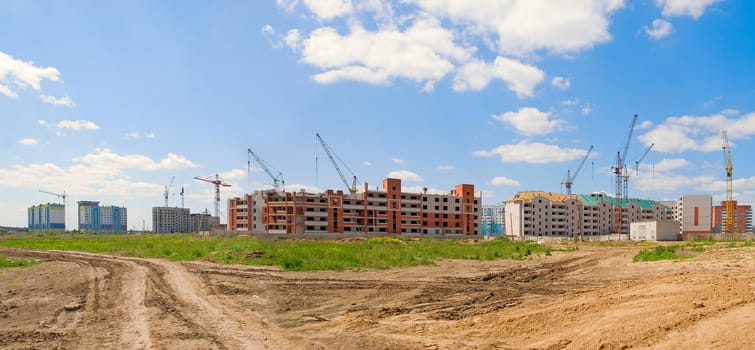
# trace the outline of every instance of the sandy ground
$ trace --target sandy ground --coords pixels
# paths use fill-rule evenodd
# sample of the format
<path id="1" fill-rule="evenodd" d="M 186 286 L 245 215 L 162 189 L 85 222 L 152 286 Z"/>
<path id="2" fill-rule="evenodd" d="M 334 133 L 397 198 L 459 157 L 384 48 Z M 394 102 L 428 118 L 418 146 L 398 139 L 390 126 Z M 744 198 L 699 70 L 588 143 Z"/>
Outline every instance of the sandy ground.
<path id="1" fill-rule="evenodd" d="M 284 272 L 271 268 L 216 265 L 202 262 L 184 263 L 73 252 L 0 249 L 0 253 L 10 258 L 36 258 L 44 261 L 30 268 L 9 268 L 0 270 L 0 349 L 480 349 L 755 349 L 755 247 L 716 249 L 684 262 L 631 263 L 639 247 L 581 247 L 580 251 L 536 257 L 525 261 L 440 261 L 436 265 L 400 269 L 334 272 Z"/>

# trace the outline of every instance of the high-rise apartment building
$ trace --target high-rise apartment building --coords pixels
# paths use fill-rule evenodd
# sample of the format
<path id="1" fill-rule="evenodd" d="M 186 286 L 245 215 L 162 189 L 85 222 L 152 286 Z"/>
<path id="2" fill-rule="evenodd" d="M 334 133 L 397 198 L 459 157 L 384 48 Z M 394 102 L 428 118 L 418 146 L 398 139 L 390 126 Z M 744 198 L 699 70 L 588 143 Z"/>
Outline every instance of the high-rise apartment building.
<path id="1" fill-rule="evenodd" d="M 732 201 L 733 215 L 734 233 L 741 233 L 752 232 L 752 207 L 749 205 L 742 205 L 737 203 L 737 201 Z M 712 231 L 715 233 L 723 233 L 725 225 L 727 206 L 727 201 L 722 201 L 720 205 L 713 207 L 712 226 L 713 226 Z"/>
<path id="2" fill-rule="evenodd" d="M 481 229 L 481 233 L 486 236 L 493 235 L 502 235 L 504 231 L 504 220 L 505 206 L 502 204 L 497 204 L 493 205 L 482 205 Z"/>
<path id="3" fill-rule="evenodd" d="M 47 204 L 43 204 L 32 206 L 27 209 L 28 225 L 29 230 L 65 230 L 65 209 L 63 204 L 53 204 L 49 203 Z"/>
<path id="4" fill-rule="evenodd" d="M 102 231 L 119 232 L 127 232 L 127 208 L 115 206 L 100 206 L 98 201 L 78 201 L 78 228 L 82 231 L 91 231 L 98 232 Z"/>

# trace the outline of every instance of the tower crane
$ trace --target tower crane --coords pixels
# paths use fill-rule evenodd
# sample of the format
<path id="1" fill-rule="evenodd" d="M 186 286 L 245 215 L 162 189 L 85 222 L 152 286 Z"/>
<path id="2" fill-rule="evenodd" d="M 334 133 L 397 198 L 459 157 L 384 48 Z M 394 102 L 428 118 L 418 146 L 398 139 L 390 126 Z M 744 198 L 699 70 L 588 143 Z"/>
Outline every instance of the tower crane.
<path id="1" fill-rule="evenodd" d="M 726 216 L 725 220 L 724 233 L 734 233 L 734 213 L 732 193 L 733 189 L 733 169 L 729 144 L 728 140 L 727 131 L 723 129 L 722 133 L 723 141 L 723 147 L 726 164 L 725 166 L 726 176 Z"/>
<path id="2" fill-rule="evenodd" d="M 626 163 L 625 165 L 623 179 L 623 188 L 624 200 L 625 203 L 629 195 L 628 186 L 628 182 L 630 175 L 630 171 L 626 167 Z M 651 144 L 651 145 L 647 147 L 639 159 L 635 162 L 636 174 L 638 174 L 638 169 L 641 162 L 645 158 L 655 144 Z"/>
<path id="3" fill-rule="evenodd" d="M 352 194 L 356 193 L 357 178 L 345 164 L 340 158 L 338 158 L 345 167 L 351 172 L 353 176 L 353 180 L 351 184 L 349 184 L 344 175 L 342 171 L 338 165 L 335 158 L 333 150 L 329 147 L 319 134 L 320 133 L 316 133 L 316 136 L 324 149 L 334 167 L 338 173 L 342 181 L 349 191 Z"/>
<path id="4" fill-rule="evenodd" d="M 230 187 L 231 185 L 221 180 L 220 179 L 218 174 L 215 174 L 215 179 L 205 176 L 200 176 L 194 177 L 194 179 L 214 184 L 215 186 L 215 202 L 214 206 L 215 212 L 215 216 L 219 217 L 220 188 L 221 186 L 226 187 Z"/>
<path id="5" fill-rule="evenodd" d="M 181 208 L 184 208 L 184 187 L 182 184 L 181 189 L 180 195 L 181 197 Z"/>
<path id="6" fill-rule="evenodd" d="M 169 192 L 175 177 L 176 176 L 172 176 L 168 185 L 165 186 L 165 190 L 163 194 L 164 196 L 165 203 L 165 207 L 168 207 L 169 205 Z"/>
<path id="7" fill-rule="evenodd" d="M 614 228 L 617 233 L 622 233 L 622 209 L 623 203 L 627 198 L 622 196 L 622 187 L 625 170 L 625 160 L 629 147 L 634 129 L 638 116 L 639 115 L 635 114 L 630 125 L 623 151 L 617 152 L 617 158 L 616 163 L 613 168 L 613 172 L 615 176 L 615 183 L 616 203 L 614 219 Z"/>
<path id="8" fill-rule="evenodd" d="M 285 185 L 285 180 L 284 182 L 282 174 L 279 170 L 277 176 L 271 170 L 269 165 L 249 148 L 248 150 L 248 154 L 251 155 L 264 171 L 272 178 L 273 182 L 273 187 L 277 192 L 281 186 Z M 251 166 L 251 160 L 248 160 L 248 172 Z"/>
<path id="9" fill-rule="evenodd" d="M 578 175 L 586 160 L 589 156 L 594 147 L 595 146 L 590 146 L 584 157 L 581 161 L 573 176 L 571 175 L 570 168 L 567 172 L 566 180 L 564 183 L 565 189 L 566 187 L 567 194 L 572 194 L 571 187 L 574 181 Z"/>

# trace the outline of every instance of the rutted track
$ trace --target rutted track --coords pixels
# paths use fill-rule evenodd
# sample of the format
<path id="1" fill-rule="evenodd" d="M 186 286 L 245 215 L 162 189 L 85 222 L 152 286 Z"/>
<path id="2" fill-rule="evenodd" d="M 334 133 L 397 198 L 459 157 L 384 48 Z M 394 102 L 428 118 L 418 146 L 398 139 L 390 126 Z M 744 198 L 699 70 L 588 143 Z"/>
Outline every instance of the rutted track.
<path id="1" fill-rule="evenodd" d="M 586 247 L 577 252 L 561 253 L 519 261 L 439 261 L 436 266 L 423 266 L 401 269 L 333 272 L 285 272 L 272 268 L 192 262 L 185 263 L 63 251 L 37 251 L 0 249 L 2 255 L 42 259 L 47 262 L 29 268 L 0 270 L 0 349 L 36 348 L 215 349 L 561 349 L 649 347 L 660 349 L 695 348 L 741 349 L 755 347 L 755 248 L 719 249 L 685 262 L 631 263 L 637 247 Z"/>

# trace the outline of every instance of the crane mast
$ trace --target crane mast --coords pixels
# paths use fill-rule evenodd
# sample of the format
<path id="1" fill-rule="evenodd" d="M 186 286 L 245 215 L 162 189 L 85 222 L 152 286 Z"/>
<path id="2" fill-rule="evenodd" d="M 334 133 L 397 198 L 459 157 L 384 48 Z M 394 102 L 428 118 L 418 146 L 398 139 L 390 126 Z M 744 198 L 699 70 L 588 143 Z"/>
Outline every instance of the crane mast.
<path id="1" fill-rule="evenodd" d="M 170 206 L 169 205 L 169 192 L 175 177 L 176 176 L 172 176 L 168 185 L 165 186 L 164 196 L 165 206 L 166 207 Z"/>
<path id="2" fill-rule="evenodd" d="M 326 143 L 318 133 L 315 134 L 321 144 L 331 162 L 336 170 L 342 181 L 349 191 L 352 194 L 356 193 L 357 176 L 353 176 L 353 180 L 352 184 L 349 184 L 344 175 L 342 171 L 338 165 L 336 161 L 332 150 Z"/>
<path id="3" fill-rule="evenodd" d="M 215 179 L 210 178 L 212 177 L 200 176 L 194 177 L 194 179 L 210 183 L 215 185 L 215 201 L 214 206 L 215 212 L 215 216 L 219 217 L 220 188 L 221 186 L 226 187 L 230 187 L 231 185 L 221 180 L 220 179 L 218 174 L 215 174 Z"/>
<path id="4" fill-rule="evenodd" d="M 726 165 L 725 164 L 726 178 L 726 216 L 725 220 L 724 233 L 734 233 L 734 213 L 732 193 L 733 191 L 733 168 L 730 149 L 728 140 L 727 131 L 723 129 L 722 133 L 723 141 L 723 147 Z"/>
<path id="5" fill-rule="evenodd" d="M 278 191 L 282 185 L 285 185 L 285 181 L 283 180 L 282 173 L 279 171 L 277 175 L 275 175 L 265 161 L 262 159 L 249 148 L 248 150 L 248 154 L 251 155 L 260 166 L 263 170 L 273 181 L 273 186 L 276 191 Z M 250 169 L 252 161 L 248 160 L 248 169 Z"/>
<path id="6" fill-rule="evenodd" d="M 630 125 L 623 152 L 617 152 L 617 160 L 613 170 L 615 177 L 615 185 L 616 203 L 614 219 L 614 229 L 616 233 L 623 233 L 622 222 L 622 208 L 627 199 L 626 194 L 622 195 L 622 188 L 625 171 L 625 164 L 624 164 L 631 140 L 634 129 L 638 116 L 639 115 L 635 114 Z"/>
<path id="7" fill-rule="evenodd" d="M 567 170 L 567 175 L 566 180 L 564 184 L 566 188 L 567 194 L 572 194 L 572 192 L 571 187 L 574 181 L 577 177 L 585 162 L 589 156 L 594 147 L 595 146 L 590 146 L 584 157 L 581 161 L 573 176 L 571 174 L 570 170 Z"/>

